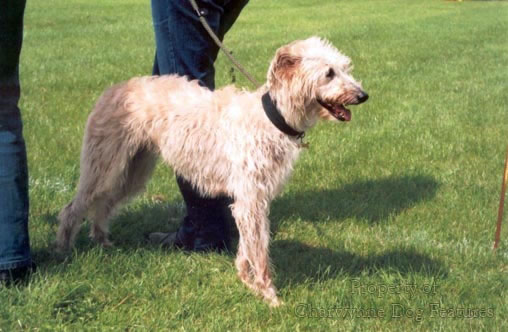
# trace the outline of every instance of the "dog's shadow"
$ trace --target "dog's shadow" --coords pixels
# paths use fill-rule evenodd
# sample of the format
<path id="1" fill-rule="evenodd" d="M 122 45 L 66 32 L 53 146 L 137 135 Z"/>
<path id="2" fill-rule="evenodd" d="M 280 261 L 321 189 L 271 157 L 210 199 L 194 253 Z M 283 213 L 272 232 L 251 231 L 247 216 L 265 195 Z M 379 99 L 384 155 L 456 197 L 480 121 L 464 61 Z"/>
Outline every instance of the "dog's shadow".
<path id="1" fill-rule="evenodd" d="M 275 200 L 271 209 L 272 230 L 276 233 L 278 220 L 296 217 L 313 222 L 332 219 L 339 222 L 348 218 L 355 218 L 361 222 L 367 222 L 373 226 L 381 222 L 386 222 L 390 216 L 397 215 L 421 202 L 433 199 L 438 188 L 438 182 L 430 176 L 412 176 L 390 177 L 351 183 L 332 190 L 312 190 L 301 192 L 291 192 Z M 283 287 L 288 284 L 327 278 L 335 278 L 342 274 L 354 276 L 379 270 L 393 270 L 401 274 L 412 272 L 445 275 L 442 264 L 413 249 L 400 249 L 373 256 L 364 257 L 345 250 L 335 251 L 327 248 L 311 247 L 296 241 L 277 240 L 272 243 L 271 255 L 277 270 L 277 284 Z M 135 250 L 139 248 L 146 248 L 150 250 L 167 250 L 147 244 L 145 232 L 175 230 L 179 224 L 178 218 L 183 217 L 183 212 L 171 206 L 180 204 L 176 202 L 165 203 L 139 204 L 122 210 L 114 219 L 111 231 L 115 247 L 124 250 Z M 78 237 L 76 247 L 84 253 L 95 246 L 87 237 L 89 227 L 85 226 Z M 49 263 L 53 260 L 48 250 L 40 250 L 36 254 L 39 265 Z M 56 215 L 45 218 L 54 222 Z M 167 221 L 171 216 L 173 221 Z"/>
<path id="2" fill-rule="evenodd" d="M 276 284 L 283 288 L 289 285 L 320 281 L 345 277 L 357 277 L 365 275 L 370 275 L 381 272 L 386 273 L 393 273 L 401 276 L 417 274 L 437 278 L 445 278 L 448 274 L 447 269 L 440 261 L 433 259 L 411 247 L 394 249 L 381 253 L 362 256 L 344 249 L 335 251 L 327 248 L 319 247 L 312 247 L 295 241 L 281 240 L 273 243 L 271 251 L 276 273 Z"/>
<path id="3" fill-rule="evenodd" d="M 354 182 L 332 190 L 312 190 L 287 194 L 273 202 L 271 216 L 273 232 L 277 232 L 278 220 L 286 218 L 297 218 L 315 223 L 330 219 L 340 221 L 353 218 L 360 222 L 367 222 L 370 226 L 389 221 L 391 216 L 395 216 L 420 203 L 432 199 L 435 195 L 439 186 L 438 182 L 433 177 L 421 175 L 411 176 L 404 176 Z M 277 282 L 282 288 L 289 284 L 328 279 L 334 279 L 341 275 L 352 276 L 375 273 L 379 271 L 392 272 L 402 275 L 413 273 L 443 277 L 448 273 L 442 263 L 410 247 L 406 248 L 392 249 L 383 253 L 366 256 L 362 256 L 344 249 L 336 251 L 321 247 L 312 247 L 296 241 L 280 240 L 272 243 L 271 255 L 277 272 Z"/>
<path id="4" fill-rule="evenodd" d="M 389 216 L 396 215 L 420 202 L 431 199 L 437 190 L 438 184 L 431 176 L 412 176 L 390 177 L 347 184 L 336 189 L 320 190 L 315 189 L 301 192 L 293 191 L 275 200 L 272 205 L 270 217 L 273 232 L 277 232 L 277 225 L 280 220 L 295 217 L 308 221 L 315 222 L 332 219 L 339 221 L 353 217 L 362 222 L 366 221 L 373 225 L 387 220 Z M 147 246 L 146 234 L 150 232 L 163 231 L 176 231 L 184 215 L 184 209 L 181 202 L 145 202 L 136 202 L 125 207 L 113 218 L 111 226 L 111 237 L 116 247 L 127 249 L 134 249 Z M 77 239 L 76 248 L 88 247 L 90 242 L 88 238 L 89 224 L 86 222 Z M 46 216 L 50 222 L 56 222 L 56 215 Z M 235 225 L 231 225 L 234 236 L 236 229 Z"/>
<path id="5" fill-rule="evenodd" d="M 432 177 L 423 175 L 390 177 L 355 182 L 344 185 L 336 189 L 319 190 L 315 189 L 301 192 L 292 192 L 275 200 L 272 206 L 270 219 L 277 224 L 277 220 L 294 217 L 313 222 L 318 222 L 331 219 L 340 220 L 352 218 L 374 224 L 387 221 L 388 217 L 396 215 L 419 203 L 433 198 L 439 186 L 437 181 Z"/>
<path id="6" fill-rule="evenodd" d="M 149 245 L 147 238 L 148 232 L 163 231 L 171 231 L 178 227 L 179 222 L 170 219 L 178 215 L 182 214 L 180 206 L 177 202 L 170 204 L 166 202 L 137 203 L 132 204 L 135 206 L 126 206 L 122 209 L 112 218 L 110 230 L 111 231 L 110 238 L 113 242 L 113 248 L 105 249 L 105 254 L 113 253 L 118 249 L 125 251 L 141 249 L 152 250 L 161 250 L 160 246 Z M 52 232 L 46 234 L 49 246 L 40 248 L 32 248 L 32 256 L 38 265 L 43 266 L 51 264 L 55 262 L 69 261 L 70 253 L 63 254 L 57 253 L 55 241 L 56 230 L 58 225 L 57 213 L 46 214 L 39 217 L 44 224 L 54 225 Z M 85 220 L 75 240 L 74 246 L 78 254 L 85 254 L 99 245 L 89 238 L 90 226 L 90 222 Z"/>

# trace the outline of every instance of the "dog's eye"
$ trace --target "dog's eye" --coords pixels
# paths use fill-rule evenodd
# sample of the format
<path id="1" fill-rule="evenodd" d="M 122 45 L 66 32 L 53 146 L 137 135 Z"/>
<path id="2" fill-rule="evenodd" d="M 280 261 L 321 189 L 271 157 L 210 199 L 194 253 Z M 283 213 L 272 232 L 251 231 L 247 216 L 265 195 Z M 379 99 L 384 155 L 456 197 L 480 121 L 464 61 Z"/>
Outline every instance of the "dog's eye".
<path id="1" fill-rule="evenodd" d="M 333 79 L 335 76 L 335 70 L 334 72 L 333 68 L 330 68 L 327 73 L 326 76 L 329 79 Z"/>

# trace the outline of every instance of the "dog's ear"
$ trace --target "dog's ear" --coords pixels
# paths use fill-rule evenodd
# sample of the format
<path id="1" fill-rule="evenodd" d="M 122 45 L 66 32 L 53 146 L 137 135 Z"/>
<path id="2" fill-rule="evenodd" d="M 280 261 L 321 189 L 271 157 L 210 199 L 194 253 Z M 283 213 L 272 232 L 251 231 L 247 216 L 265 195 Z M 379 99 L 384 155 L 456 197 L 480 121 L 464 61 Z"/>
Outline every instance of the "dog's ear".
<path id="1" fill-rule="evenodd" d="M 272 63 L 271 70 L 272 75 L 280 79 L 288 80 L 292 77 L 295 70 L 302 60 L 302 58 L 292 53 L 289 47 L 283 47 L 278 50 L 274 59 Z"/>
<path id="2" fill-rule="evenodd" d="M 301 57 L 296 56 L 292 54 L 287 50 L 282 50 L 277 53 L 275 68 L 277 70 L 288 70 L 292 69 L 298 65 L 301 61 Z"/>

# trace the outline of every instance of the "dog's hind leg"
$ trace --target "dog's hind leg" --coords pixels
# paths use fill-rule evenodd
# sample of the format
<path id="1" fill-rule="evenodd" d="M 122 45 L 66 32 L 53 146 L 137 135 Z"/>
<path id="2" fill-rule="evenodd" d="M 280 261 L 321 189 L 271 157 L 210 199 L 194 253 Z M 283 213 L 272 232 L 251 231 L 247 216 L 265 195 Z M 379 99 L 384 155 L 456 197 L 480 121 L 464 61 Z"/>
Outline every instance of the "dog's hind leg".
<path id="1" fill-rule="evenodd" d="M 273 284 L 271 277 L 269 254 L 269 222 L 266 209 L 263 204 L 254 199 L 247 203 L 237 200 L 233 205 L 232 211 L 240 234 L 238 255 L 236 261 L 236 266 L 238 269 L 238 275 L 247 286 L 261 295 L 272 306 L 278 306 L 280 302 L 277 297 L 277 291 Z"/>
<path id="2" fill-rule="evenodd" d="M 82 198 L 82 197 L 79 193 L 72 201 L 62 209 L 58 216 L 58 219 L 60 223 L 58 228 L 56 240 L 57 250 L 60 252 L 66 252 L 72 247 L 76 236 L 87 213 L 88 208 L 86 202 Z"/>
<path id="3" fill-rule="evenodd" d="M 122 191 L 119 195 L 122 199 L 130 198 L 144 190 L 147 182 L 150 178 L 155 167 L 158 155 L 149 147 L 145 146 L 139 148 L 131 159 L 126 169 L 124 184 Z"/>
<path id="4" fill-rule="evenodd" d="M 101 197 L 95 202 L 94 207 L 90 214 L 91 225 L 90 232 L 90 236 L 94 241 L 98 243 L 104 247 L 111 247 L 112 245 L 108 238 L 108 223 L 109 219 L 113 213 L 116 203 L 109 197 Z"/>
<path id="5" fill-rule="evenodd" d="M 117 174 L 118 180 L 115 182 L 119 183 L 115 190 L 100 198 L 95 205 L 95 208 L 91 217 L 92 223 L 90 233 L 90 237 L 98 243 L 105 247 L 109 247 L 113 245 L 108 238 L 109 221 L 114 212 L 119 205 L 144 189 L 147 181 L 152 173 L 156 163 L 157 155 L 147 147 L 141 147 L 134 155 L 127 164 L 124 169 L 122 174 Z"/>

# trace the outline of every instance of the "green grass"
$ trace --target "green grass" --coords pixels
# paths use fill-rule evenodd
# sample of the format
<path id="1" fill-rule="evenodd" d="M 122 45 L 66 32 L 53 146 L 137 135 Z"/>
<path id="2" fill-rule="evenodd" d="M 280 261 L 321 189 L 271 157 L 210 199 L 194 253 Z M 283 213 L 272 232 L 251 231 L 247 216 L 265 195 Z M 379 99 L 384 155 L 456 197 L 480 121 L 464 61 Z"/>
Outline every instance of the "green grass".
<path id="1" fill-rule="evenodd" d="M 147 192 L 120 211 L 111 228 L 116 248 L 106 251 L 88 242 L 85 225 L 72 256 L 63 260 L 52 253 L 58 210 L 72 198 L 79 175 L 79 155 L 85 119 L 99 94 L 111 84 L 151 72 L 154 49 L 149 2 L 140 0 L 112 1 L 45 0 L 28 2 L 21 64 L 22 102 L 30 172 L 30 227 L 33 255 L 40 268 L 26 287 L 0 288 L 0 330 L 70 331 L 91 330 L 266 330 L 469 330 L 508 331 L 508 223 L 503 231 L 503 241 L 497 255 L 491 252 L 508 129 L 508 42 L 508 2 L 495 1 L 355 1 L 251 0 L 225 42 L 257 79 L 262 80 L 277 46 L 312 35 L 325 36 L 353 60 L 355 77 L 362 80 L 371 100 L 353 110 L 353 121 L 347 124 L 321 124 L 306 136 L 311 147 L 296 165 L 293 176 L 282 196 L 273 203 L 271 214 L 273 238 L 271 252 L 275 269 L 275 282 L 286 305 L 272 310 L 248 291 L 236 277 L 232 255 L 187 254 L 150 247 L 144 243 L 144 232 L 177 229 L 182 203 L 171 169 L 159 164 Z M 230 64 L 221 55 L 217 62 L 217 85 L 230 83 Z M 236 72 L 237 85 L 249 87 L 249 83 Z M 346 308 L 356 309 L 352 317 L 341 317 Z M 444 311 L 434 311 L 437 302 Z"/>

